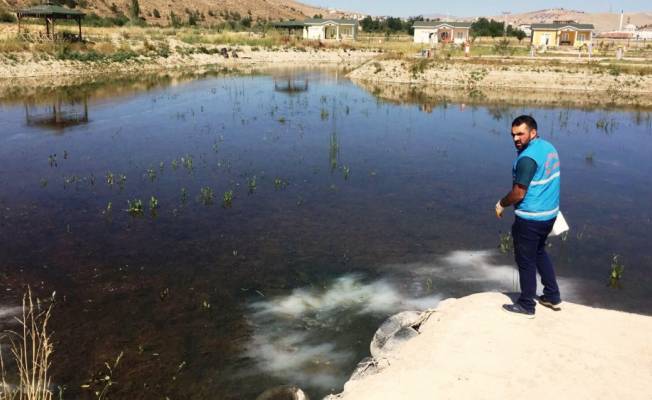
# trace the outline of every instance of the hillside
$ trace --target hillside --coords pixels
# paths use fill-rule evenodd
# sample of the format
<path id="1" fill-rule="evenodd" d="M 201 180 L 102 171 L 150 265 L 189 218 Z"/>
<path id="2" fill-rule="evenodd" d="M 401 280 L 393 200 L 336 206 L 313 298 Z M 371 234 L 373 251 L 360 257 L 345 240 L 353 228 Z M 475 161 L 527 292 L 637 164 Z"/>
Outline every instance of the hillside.
<path id="1" fill-rule="evenodd" d="M 618 29 L 620 18 L 620 13 L 616 12 L 610 13 L 590 13 L 582 11 L 559 8 L 547 9 L 521 13 L 508 14 L 507 19 L 508 23 L 513 25 L 539 23 L 550 23 L 556 20 L 573 20 L 580 23 L 590 23 L 594 25 L 597 32 L 612 31 Z M 625 12 L 623 21 L 623 25 L 632 24 L 639 26 L 652 25 L 652 11 L 649 12 Z M 447 17 L 441 14 L 431 14 L 423 16 L 431 19 L 438 18 L 445 20 L 447 19 L 455 21 L 473 21 L 477 17 Z M 506 18 L 502 15 L 496 15 L 492 16 L 477 16 L 502 21 Z"/>
<path id="2" fill-rule="evenodd" d="M 210 24 L 232 19 L 244 18 L 250 16 L 252 20 L 304 19 L 319 14 L 330 17 L 341 17 L 341 12 L 330 13 L 325 9 L 308 5 L 291 0 L 186 0 L 182 2 L 165 0 L 138 0 L 141 17 L 151 24 L 170 25 L 170 12 L 180 17 L 181 21 L 187 21 L 190 14 L 196 15 L 199 24 Z M 79 6 L 78 8 L 88 13 L 95 13 L 103 17 L 114 17 L 120 14 L 130 15 L 132 0 L 78 0 Z M 0 0 L 0 8 L 12 10 L 26 7 L 32 4 L 34 0 Z"/>
<path id="3" fill-rule="evenodd" d="M 619 25 L 620 17 L 620 13 L 616 12 L 610 13 L 589 13 L 581 11 L 559 8 L 553 9 L 540 10 L 524 13 L 518 13 L 507 15 L 508 22 L 514 25 L 538 23 L 549 23 L 558 20 L 573 20 L 580 23 L 590 23 L 594 25 L 597 32 L 617 30 Z M 639 26 L 652 24 L 652 11 L 650 12 L 625 12 L 624 16 L 623 25 L 630 23 Z M 490 17 L 502 21 L 504 17 L 502 15 Z"/>

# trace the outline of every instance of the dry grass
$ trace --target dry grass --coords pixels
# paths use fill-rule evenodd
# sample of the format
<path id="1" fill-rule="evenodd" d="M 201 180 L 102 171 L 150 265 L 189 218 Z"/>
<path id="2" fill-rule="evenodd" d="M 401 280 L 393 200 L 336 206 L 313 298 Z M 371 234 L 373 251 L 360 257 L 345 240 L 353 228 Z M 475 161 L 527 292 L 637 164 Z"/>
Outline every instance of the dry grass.
<path id="1" fill-rule="evenodd" d="M 50 390 L 51 378 L 48 373 L 51 363 L 51 356 L 53 352 L 53 346 L 50 334 L 48 330 L 48 323 L 51 315 L 52 301 L 47 307 L 37 299 L 35 304 L 30 288 L 23 297 L 22 312 L 21 318 L 16 318 L 22 328 L 17 331 L 7 331 L 5 337 L 9 339 L 11 352 L 16 367 L 17 379 L 17 384 L 13 387 L 7 383 L 5 365 L 0 351 L 0 365 L 2 384 L 0 391 L 0 400 L 52 400 L 53 394 Z"/>

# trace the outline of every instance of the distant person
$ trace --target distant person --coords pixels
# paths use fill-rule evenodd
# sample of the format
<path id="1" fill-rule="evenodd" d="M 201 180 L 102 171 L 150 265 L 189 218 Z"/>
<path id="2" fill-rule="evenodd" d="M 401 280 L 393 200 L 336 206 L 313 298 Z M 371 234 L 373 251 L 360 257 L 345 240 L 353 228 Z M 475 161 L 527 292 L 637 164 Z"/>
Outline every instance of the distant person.
<path id="1" fill-rule="evenodd" d="M 558 153 L 552 144 L 538 137 L 536 121 L 531 116 L 523 115 L 516 118 L 512 123 L 511 134 L 518 154 L 512 167 L 513 183 L 512 190 L 495 205 L 496 216 L 501 218 L 505 207 L 515 206 L 515 221 L 512 226 L 515 260 L 518 266 L 521 295 L 515 303 L 503 305 L 505 311 L 530 318 L 535 318 L 536 275 L 538 270 L 544 287 L 543 295 L 538 298 L 539 304 L 556 310 L 560 309 L 561 299 L 554 269 L 545 247 L 547 238 L 551 231 L 559 210 L 560 178 L 560 167 Z"/>

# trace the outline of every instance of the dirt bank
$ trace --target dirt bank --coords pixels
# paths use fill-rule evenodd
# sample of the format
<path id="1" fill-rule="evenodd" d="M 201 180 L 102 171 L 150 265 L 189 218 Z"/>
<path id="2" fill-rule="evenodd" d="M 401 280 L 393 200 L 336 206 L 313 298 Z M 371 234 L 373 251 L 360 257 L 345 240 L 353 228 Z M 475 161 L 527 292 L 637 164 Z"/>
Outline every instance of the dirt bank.
<path id="1" fill-rule="evenodd" d="M 362 65 L 349 73 L 349 78 L 366 86 L 402 85 L 432 97 L 438 97 L 437 92 L 451 89 L 466 92 L 465 97 L 471 97 L 510 101 L 510 96 L 514 99 L 522 99 L 520 104 L 531 102 L 546 104 L 558 102 L 583 106 L 613 105 L 617 106 L 652 107 L 652 70 L 646 65 L 605 65 L 582 62 L 555 62 L 531 60 L 477 60 L 380 59 L 377 58 Z"/>
<path id="2" fill-rule="evenodd" d="M 52 57 L 44 59 L 29 53 L 21 54 L 12 58 L 0 57 L 0 80 L 10 80 L 17 85 L 23 81 L 15 81 L 16 78 L 41 78 L 45 85 L 57 84 L 59 80 L 68 80 L 72 77 L 88 77 L 102 74 L 151 72 L 164 70 L 213 66 L 233 69 L 238 68 L 246 69 L 276 67 L 311 67 L 333 65 L 349 69 L 353 68 L 378 54 L 374 52 L 339 49 L 303 49 L 288 49 L 273 51 L 246 46 L 220 46 L 228 50 L 229 59 L 219 54 L 185 53 L 175 52 L 166 57 L 150 57 L 144 56 L 117 62 L 59 60 Z M 233 57 L 234 49 L 238 57 Z"/>
<path id="3" fill-rule="evenodd" d="M 525 397 L 532 399 L 649 399 L 652 376 L 652 343 L 649 338 L 652 327 L 652 317 L 594 308 L 564 302 L 562 311 L 557 312 L 538 306 L 536 318 L 529 320 L 503 312 L 500 305 L 510 301 L 507 296 L 496 293 L 482 293 L 462 298 L 443 301 L 438 308 L 419 328 L 420 334 L 393 352 L 386 368 L 375 374 L 347 382 L 343 393 L 331 398 L 360 400 L 367 399 L 507 399 Z"/>

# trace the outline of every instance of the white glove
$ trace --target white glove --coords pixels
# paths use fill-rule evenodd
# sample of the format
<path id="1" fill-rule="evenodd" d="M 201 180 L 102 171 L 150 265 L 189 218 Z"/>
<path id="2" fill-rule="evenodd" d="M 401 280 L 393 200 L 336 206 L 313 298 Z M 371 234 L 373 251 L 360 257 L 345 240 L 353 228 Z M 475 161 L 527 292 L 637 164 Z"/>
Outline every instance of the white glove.
<path id="1" fill-rule="evenodd" d="M 495 209 L 496 217 L 498 218 L 502 218 L 502 215 L 504 211 L 504 207 L 500 204 L 500 199 L 496 204 Z"/>

